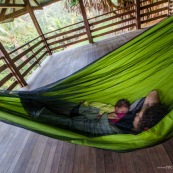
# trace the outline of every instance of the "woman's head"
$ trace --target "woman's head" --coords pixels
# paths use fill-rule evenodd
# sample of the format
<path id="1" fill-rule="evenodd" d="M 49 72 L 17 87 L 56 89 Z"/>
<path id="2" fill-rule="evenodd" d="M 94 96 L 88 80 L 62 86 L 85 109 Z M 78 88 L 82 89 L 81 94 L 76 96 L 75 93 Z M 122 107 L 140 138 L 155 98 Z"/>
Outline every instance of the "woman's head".
<path id="1" fill-rule="evenodd" d="M 129 110 L 130 106 L 130 102 L 126 99 L 120 99 L 120 101 L 119 99 L 115 105 L 115 113 L 127 113 Z"/>
<path id="2" fill-rule="evenodd" d="M 164 105 L 160 104 L 156 104 L 152 106 L 142 110 L 138 113 L 137 113 L 135 118 L 133 122 L 134 130 L 137 132 L 141 132 L 147 129 L 151 128 L 159 122 L 168 112 L 167 108 Z"/>

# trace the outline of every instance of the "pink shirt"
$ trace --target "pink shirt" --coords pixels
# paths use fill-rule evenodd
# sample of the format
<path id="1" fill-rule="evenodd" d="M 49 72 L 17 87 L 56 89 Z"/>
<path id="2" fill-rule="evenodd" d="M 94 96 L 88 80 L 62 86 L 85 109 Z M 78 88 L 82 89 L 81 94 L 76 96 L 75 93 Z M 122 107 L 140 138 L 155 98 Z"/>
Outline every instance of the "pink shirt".
<path id="1" fill-rule="evenodd" d="M 111 124 L 115 124 L 127 114 L 125 113 L 116 113 L 116 114 L 119 119 L 109 119 L 109 121 Z"/>

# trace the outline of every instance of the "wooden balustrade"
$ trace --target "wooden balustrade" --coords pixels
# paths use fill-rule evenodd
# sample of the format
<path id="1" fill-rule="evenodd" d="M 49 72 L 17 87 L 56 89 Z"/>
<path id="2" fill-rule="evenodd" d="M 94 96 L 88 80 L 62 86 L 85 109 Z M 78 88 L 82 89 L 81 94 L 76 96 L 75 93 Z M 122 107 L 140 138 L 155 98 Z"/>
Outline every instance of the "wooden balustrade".
<path id="1" fill-rule="evenodd" d="M 78 22 L 78 23 L 62 28 L 45 34 L 45 37 L 52 52 L 53 51 L 57 51 L 63 49 L 64 49 L 68 46 L 70 46 L 77 43 L 83 42 L 88 40 L 87 37 L 87 35 L 84 24 L 83 22 Z"/>
<path id="2" fill-rule="evenodd" d="M 85 18 L 85 23 L 88 22 L 87 29 L 83 21 L 79 22 L 47 33 L 43 35 L 41 35 L 27 43 L 10 52 L 2 53 L 5 49 L 0 44 L 0 69 L 1 77 L 0 86 L 2 89 L 6 89 L 10 90 L 15 89 L 19 86 L 26 86 L 26 79 L 28 75 L 36 66 L 40 65 L 40 63 L 50 52 L 55 51 L 59 51 L 68 47 L 75 44 L 84 42 L 87 43 L 89 42 L 89 35 L 90 33 L 90 42 L 96 38 L 114 34 L 124 31 L 126 32 L 130 30 L 139 29 L 148 26 L 152 25 L 162 19 L 173 13 L 173 0 L 160 0 L 156 2 L 151 4 L 148 0 L 139 1 L 135 0 L 135 4 L 132 4 L 124 8 L 113 11 L 88 19 Z"/>
<path id="3" fill-rule="evenodd" d="M 36 38 L 27 43 L 12 51 L 8 53 L 3 47 L 1 43 L 0 46 L 0 70 L 1 76 L 0 87 L 3 89 L 11 90 L 13 89 L 17 89 L 22 86 L 22 87 L 27 85 L 26 80 L 27 75 L 34 67 L 35 69 L 38 64 L 39 66 L 44 57 L 45 59 L 48 52 L 44 43 L 40 36 Z"/>
<path id="4" fill-rule="evenodd" d="M 169 4 L 168 0 L 161 0 L 151 4 L 147 3 L 141 2 L 140 13 L 140 19 L 142 27 L 144 27 L 148 26 L 152 24 L 152 25 L 158 22 L 169 15 Z"/>
<path id="5" fill-rule="evenodd" d="M 8 67 L 4 61 L 4 57 L 1 57 L 0 62 L 0 72 L 1 76 L 0 85 L 1 89 L 6 89 L 11 90 L 15 88 L 18 84 L 18 83 L 11 72 Z"/>

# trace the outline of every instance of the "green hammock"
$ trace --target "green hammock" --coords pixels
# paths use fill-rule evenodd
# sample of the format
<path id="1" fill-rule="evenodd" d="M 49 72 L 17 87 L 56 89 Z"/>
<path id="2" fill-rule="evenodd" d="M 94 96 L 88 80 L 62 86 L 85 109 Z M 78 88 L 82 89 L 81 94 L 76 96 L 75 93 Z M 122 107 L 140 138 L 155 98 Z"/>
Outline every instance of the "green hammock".
<path id="1" fill-rule="evenodd" d="M 53 125 L 39 122 L 29 116 L 22 104 L 20 99 L 20 95 L 17 91 L 7 94 L 2 91 L 0 95 L 0 117 L 1 121 L 20 126 L 45 135 L 58 139 L 67 141 L 73 143 L 105 149 L 120 151 L 135 150 L 133 149 L 143 148 L 155 145 L 173 136 L 173 53 L 173 29 L 172 25 L 173 21 L 173 17 L 168 18 L 145 32 L 136 38 L 88 66 L 77 72 L 69 77 L 44 87 L 32 91 L 22 92 L 23 95 L 27 98 L 33 98 L 42 101 L 56 103 L 57 100 L 64 100 L 69 103 L 73 102 L 77 103 L 83 100 L 87 100 L 89 102 L 100 102 L 113 105 L 119 98 L 127 98 L 132 102 L 140 98 L 145 96 L 154 89 L 159 90 L 161 101 L 169 106 L 169 112 L 159 123 L 149 130 L 136 135 L 130 134 L 121 134 L 93 137 L 92 138 L 67 130 L 59 128 Z"/>

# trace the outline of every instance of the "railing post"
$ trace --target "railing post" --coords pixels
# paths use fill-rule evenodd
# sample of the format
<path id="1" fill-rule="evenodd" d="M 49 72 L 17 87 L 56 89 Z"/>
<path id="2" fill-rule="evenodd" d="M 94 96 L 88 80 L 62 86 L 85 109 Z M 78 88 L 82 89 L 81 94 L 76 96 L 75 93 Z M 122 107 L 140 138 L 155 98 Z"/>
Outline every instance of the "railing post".
<path id="1" fill-rule="evenodd" d="M 14 76 L 17 80 L 18 83 L 23 87 L 27 85 L 26 81 L 25 80 L 15 65 L 11 59 L 7 52 L 3 46 L 1 42 L 0 43 L 0 53 L 2 57 L 3 55 L 3 59 L 10 70 Z"/>
<path id="2" fill-rule="evenodd" d="M 89 24 L 86 13 L 85 8 L 83 2 L 83 0 L 79 0 L 79 2 L 82 14 L 85 26 L 88 38 L 89 42 L 89 43 L 93 43 L 93 39 L 91 33 Z"/>
<path id="3" fill-rule="evenodd" d="M 168 0 L 168 16 L 172 15 L 171 14 L 170 10 L 171 6 L 170 8 L 171 0 Z"/>
<path id="4" fill-rule="evenodd" d="M 24 0 L 25 4 L 26 4 L 26 8 L 28 12 L 29 13 L 32 20 L 37 30 L 37 31 L 41 37 L 44 42 L 44 43 L 49 54 L 50 55 L 52 55 L 51 49 L 50 49 L 45 37 L 44 36 L 44 35 L 41 29 L 37 20 L 35 16 L 32 8 L 28 0 Z"/>
<path id="5" fill-rule="evenodd" d="M 140 14 L 140 0 L 135 0 L 135 10 L 136 24 L 136 29 L 141 29 L 141 25 Z"/>

